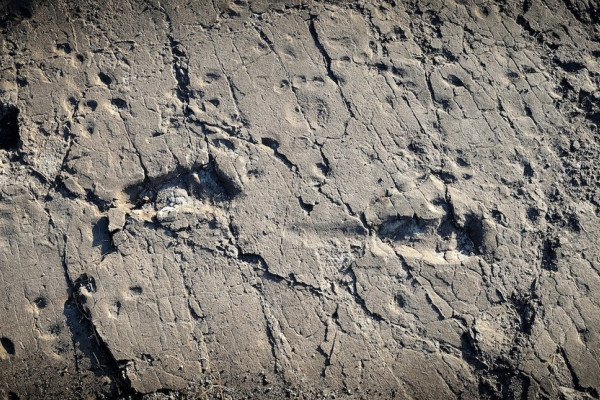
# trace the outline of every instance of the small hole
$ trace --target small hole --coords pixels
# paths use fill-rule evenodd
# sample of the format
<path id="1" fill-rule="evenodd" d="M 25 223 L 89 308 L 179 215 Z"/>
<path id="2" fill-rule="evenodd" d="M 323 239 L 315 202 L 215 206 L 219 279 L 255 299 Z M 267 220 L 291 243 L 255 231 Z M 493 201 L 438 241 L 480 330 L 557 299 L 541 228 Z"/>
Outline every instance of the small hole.
<path id="1" fill-rule="evenodd" d="M 375 63 L 374 65 L 377 70 L 381 72 L 386 71 L 390 68 L 382 62 L 377 62 L 379 63 Z"/>
<path id="2" fill-rule="evenodd" d="M 266 137 L 261 139 L 261 143 L 264 145 L 269 147 L 273 149 L 277 149 L 279 147 L 279 143 L 277 140 L 270 138 L 266 138 Z"/>
<path id="3" fill-rule="evenodd" d="M 62 329 L 61 325 L 57 323 L 58 324 L 53 324 L 48 330 L 49 333 L 53 335 L 59 335 L 62 330 Z"/>
<path id="4" fill-rule="evenodd" d="M 151 366 L 153 365 L 154 358 L 149 354 L 142 354 L 140 358 Z"/>
<path id="5" fill-rule="evenodd" d="M 6 352 L 10 355 L 14 355 L 15 353 L 15 347 L 13 342 L 9 339 L 5 337 L 1 337 L 3 338 L 0 338 L 0 343 Z"/>
<path id="6" fill-rule="evenodd" d="M 130 287 L 130 291 L 135 294 L 137 295 L 141 295 L 143 291 L 143 289 L 139 286 L 132 286 L 134 287 Z"/>
<path id="7" fill-rule="evenodd" d="M 331 169 L 327 164 L 320 162 L 319 161 L 316 165 L 322 173 L 326 176 L 330 173 Z"/>
<path id="8" fill-rule="evenodd" d="M 210 72 L 206 74 L 206 78 L 208 83 L 218 80 L 221 76 L 218 73 Z"/>
<path id="9" fill-rule="evenodd" d="M 394 26 L 394 34 L 401 40 L 407 40 L 408 38 L 405 31 L 401 28 L 396 26 L 395 28 Z"/>
<path id="10" fill-rule="evenodd" d="M 108 86 L 109 85 L 112 83 L 112 78 L 104 73 L 102 72 L 101 71 L 98 75 L 98 76 L 102 82 L 103 83 Z"/>
<path id="11" fill-rule="evenodd" d="M 506 226 L 507 220 L 506 221 L 506 217 L 501 211 L 494 209 L 490 211 L 493 218 L 496 222 Z"/>
<path id="12" fill-rule="evenodd" d="M 120 109 L 123 109 L 127 108 L 127 103 L 125 100 L 118 98 L 113 98 L 115 99 L 111 99 L 111 104 L 113 104 L 115 106 Z"/>
<path id="13" fill-rule="evenodd" d="M 69 54 L 72 52 L 71 46 L 67 43 L 59 43 L 61 44 L 57 44 L 56 47 L 58 50 L 62 50 L 64 53 Z"/>
<path id="14" fill-rule="evenodd" d="M 173 42 L 172 52 L 174 56 L 179 57 L 186 57 L 186 53 L 179 47 L 181 47 L 181 43 L 177 42 Z"/>
<path id="15" fill-rule="evenodd" d="M 42 297 L 39 297 L 34 300 L 35 305 L 39 308 L 42 309 L 46 307 L 48 303 L 46 298 Z"/>
<path id="16" fill-rule="evenodd" d="M 300 196 L 299 198 L 298 196 L 298 201 L 299 203 L 301 208 L 310 215 L 310 213 L 314 210 L 314 206 L 313 204 L 305 203 Z"/>
<path id="17" fill-rule="evenodd" d="M 523 174 L 527 177 L 531 177 L 534 175 L 534 171 L 530 163 L 529 162 L 525 162 L 523 166 L 524 168 Z"/>
<path id="18" fill-rule="evenodd" d="M 451 75 L 448 76 L 448 78 L 452 85 L 459 87 L 463 87 L 465 86 L 462 80 L 456 76 L 451 74 Z"/>
<path id="19" fill-rule="evenodd" d="M 9 105 L 0 106 L 0 148 L 6 150 L 16 149 L 20 138 L 18 120 L 19 110 L 15 106 Z"/>
<path id="20" fill-rule="evenodd" d="M 398 307 L 403 308 L 406 306 L 406 302 L 403 296 L 399 294 L 398 293 L 395 297 L 396 305 L 397 303 Z"/>
<path id="21" fill-rule="evenodd" d="M 230 140 L 221 138 L 216 138 L 218 139 L 213 139 L 213 144 L 218 147 L 224 147 L 230 150 L 234 150 L 235 146 L 234 145 Z"/>
<path id="22" fill-rule="evenodd" d="M 226 13 L 230 18 L 239 17 L 240 15 L 236 10 L 229 8 L 230 9 L 226 10 Z"/>
<path id="23" fill-rule="evenodd" d="M 95 111 L 98 105 L 97 101 L 93 100 L 90 100 L 86 102 L 86 105 L 93 111 Z"/>
<path id="24" fill-rule="evenodd" d="M 85 273 L 80 276 L 80 277 L 76 279 L 74 283 L 75 283 L 77 289 L 84 288 L 89 292 L 92 293 L 96 292 L 97 288 L 94 278 L 89 276 Z"/>
<path id="25" fill-rule="evenodd" d="M 13 392 L 9 392 L 8 395 L 8 400 L 18 400 L 20 399 L 18 395 L 17 394 Z"/>
<path id="26" fill-rule="evenodd" d="M 463 158 L 459 157 L 456 160 L 457 164 L 462 167 L 466 167 L 470 166 L 470 165 L 469 161 Z"/>
<path id="27" fill-rule="evenodd" d="M 530 207 L 527 211 L 527 215 L 528 219 L 532 221 L 532 222 L 536 222 L 539 218 L 541 214 L 539 210 L 533 207 Z"/>

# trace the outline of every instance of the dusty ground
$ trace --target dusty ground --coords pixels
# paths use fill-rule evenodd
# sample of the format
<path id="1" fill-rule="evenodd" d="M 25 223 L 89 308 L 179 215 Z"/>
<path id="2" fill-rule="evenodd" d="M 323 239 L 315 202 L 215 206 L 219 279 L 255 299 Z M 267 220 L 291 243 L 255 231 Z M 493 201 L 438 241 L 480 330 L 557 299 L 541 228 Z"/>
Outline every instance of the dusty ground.
<path id="1" fill-rule="evenodd" d="M 529 398 L 598 399 L 600 391 L 600 24 L 600 4 L 595 0 L 501 1 L 276 1 L 129 1 L 3 0 L 0 27 L 0 391 L 5 399 L 130 398 L 405 398 L 424 399 Z"/>

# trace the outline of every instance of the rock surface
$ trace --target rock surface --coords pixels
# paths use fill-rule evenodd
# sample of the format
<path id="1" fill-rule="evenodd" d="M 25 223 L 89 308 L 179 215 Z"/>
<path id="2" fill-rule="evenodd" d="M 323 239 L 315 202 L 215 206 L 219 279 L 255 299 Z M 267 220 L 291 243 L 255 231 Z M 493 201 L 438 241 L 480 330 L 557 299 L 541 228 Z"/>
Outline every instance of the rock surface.
<path id="1" fill-rule="evenodd" d="M 553 398 L 576 399 L 600 397 L 600 5 L 595 0 L 497 1 L 249 1 L 107 1 L 100 7 L 92 1 L 3 1 L 0 30 L 0 392 L 5 399 L 62 398 L 402 398 Z"/>

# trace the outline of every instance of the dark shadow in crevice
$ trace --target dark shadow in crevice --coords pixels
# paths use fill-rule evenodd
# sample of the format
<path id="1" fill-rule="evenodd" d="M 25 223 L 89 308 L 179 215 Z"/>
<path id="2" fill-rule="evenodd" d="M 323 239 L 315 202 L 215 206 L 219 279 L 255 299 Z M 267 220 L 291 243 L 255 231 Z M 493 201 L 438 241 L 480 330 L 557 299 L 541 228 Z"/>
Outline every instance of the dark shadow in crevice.
<path id="1" fill-rule="evenodd" d="M 98 248 L 102 255 L 115 251 L 115 247 L 113 246 L 112 235 L 109 231 L 109 221 L 107 217 L 101 217 L 94 225 L 92 228 L 92 246 Z"/>
<path id="2" fill-rule="evenodd" d="M 138 398 L 139 394 L 131 388 L 131 384 L 122 371 L 122 366 L 114 357 L 106 344 L 99 335 L 92 322 L 91 317 L 85 307 L 86 299 L 81 293 L 82 288 L 91 293 L 95 292 L 97 288 L 94 278 L 84 274 L 72 282 L 67 273 L 66 277 L 69 289 L 69 296 L 64 305 L 63 311 L 72 339 L 75 352 L 75 368 L 78 374 L 81 368 L 80 363 L 83 357 L 88 359 L 89 365 L 85 367 L 96 376 L 109 378 L 110 382 L 106 395 L 112 398 Z M 75 391 L 83 397 L 83 387 L 79 386 Z"/>
<path id="3" fill-rule="evenodd" d="M 546 270 L 551 271 L 558 271 L 558 267 L 557 263 L 558 259 L 557 254 L 557 250 L 560 246 L 559 240 L 556 238 L 551 239 L 547 239 L 543 242 L 541 267 Z"/>
<path id="4" fill-rule="evenodd" d="M 19 109 L 12 105 L 6 104 L 0 106 L 0 149 L 9 150 L 16 150 L 20 141 L 20 133 L 18 117 L 19 117 Z"/>
<path id="5" fill-rule="evenodd" d="M 2 3 L 0 17 L 0 28 L 6 28 L 10 22 L 20 22 L 32 18 L 34 11 L 33 7 L 34 3 L 32 0 L 9 0 Z"/>
<path id="6" fill-rule="evenodd" d="M 6 353 L 12 356 L 15 355 L 15 347 L 13 341 L 6 337 L 1 337 L 0 340 L 0 344 Z"/>

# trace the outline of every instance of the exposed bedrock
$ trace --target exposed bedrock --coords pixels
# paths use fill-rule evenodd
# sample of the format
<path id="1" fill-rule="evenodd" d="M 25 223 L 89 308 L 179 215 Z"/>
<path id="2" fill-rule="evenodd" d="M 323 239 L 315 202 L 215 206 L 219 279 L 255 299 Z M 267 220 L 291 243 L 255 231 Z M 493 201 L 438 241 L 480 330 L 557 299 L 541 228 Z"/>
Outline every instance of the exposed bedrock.
<path id="1" fill-rule="evenodd" d="M 589 399 L 600 397 L 600 64 L 599 4 L 595 1 L 343 1 L 105 1 L 3 1 L 0 25 L 0 398 L 242 398 Z"/>

